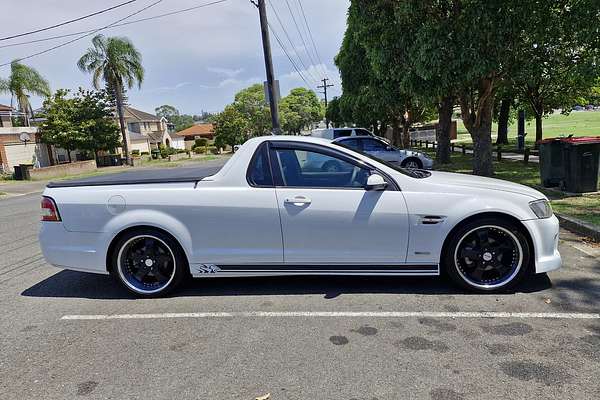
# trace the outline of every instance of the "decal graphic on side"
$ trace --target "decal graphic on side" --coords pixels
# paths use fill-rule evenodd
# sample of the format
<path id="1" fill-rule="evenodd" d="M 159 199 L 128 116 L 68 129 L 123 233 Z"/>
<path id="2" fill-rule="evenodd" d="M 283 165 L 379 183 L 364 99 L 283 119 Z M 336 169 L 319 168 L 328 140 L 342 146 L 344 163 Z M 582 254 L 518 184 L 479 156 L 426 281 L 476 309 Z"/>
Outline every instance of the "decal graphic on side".
<path id="1" fill-rule="evenodd" d="M 202 264 L 197 267 L 197 271 L 202 274 L 207 274 L 216 273 L 222 270 L 217 265 L 211 264 Z"/>

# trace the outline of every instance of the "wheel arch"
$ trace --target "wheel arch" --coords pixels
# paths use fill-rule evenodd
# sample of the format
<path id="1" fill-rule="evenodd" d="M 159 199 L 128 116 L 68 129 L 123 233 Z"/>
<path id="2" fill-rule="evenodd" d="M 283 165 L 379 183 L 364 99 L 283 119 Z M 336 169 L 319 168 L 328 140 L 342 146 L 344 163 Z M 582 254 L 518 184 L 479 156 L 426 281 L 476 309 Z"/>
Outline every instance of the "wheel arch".
<path id="1" fill-rule="evenodd" d="M 536 251 L 531 234 L 525 225 L 517 218 L 511 214 L 500 212 L 483 212 L 471 215 L 461 220 L 453 226 L 446 236 L 443 243 L 440 254 L 440 268 L 443 268 L 443 261 L 451 238 L 456 231 L 466 224 L 480 219 L 491 218 L 499 218 L 503 220 L 508 221 L 515 225 L 526 238 L 531 252 L 530 263 L 527 267 L 530 268 L 534 265 Z"/>
<path id="2" fill-rule="evenodd" d="M 107 249 L 105 257 L 106 269 L 109 274 L 113 273 L 112 269 L 111 260 L 112 255 L 115 250 L 115 246 L 122 237 L 129 233 L 144 229 L 157 231 L 170 237 L 180 248 L 185 257 L 185 261 L 189 267 L 189 257 L 184 247 L 181 242 L 177 237 L 167 230 L 163 228 L 152 225 L 144 224 L 126 227 L 114 235 Z"/>

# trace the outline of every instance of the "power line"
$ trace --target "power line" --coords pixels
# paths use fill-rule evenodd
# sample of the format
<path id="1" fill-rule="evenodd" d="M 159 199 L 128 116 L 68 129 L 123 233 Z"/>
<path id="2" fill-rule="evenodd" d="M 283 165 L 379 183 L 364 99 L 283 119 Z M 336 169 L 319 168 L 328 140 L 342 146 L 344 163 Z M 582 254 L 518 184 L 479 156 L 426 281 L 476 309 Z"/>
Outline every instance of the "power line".
<path id="1" fill-rule="evenodd" d="M 178 10 L 153 16 L 122 23 L 111 25 L 108 29 L 125 26 L 137 23 L 182 13 L 228 1 L 229 0 L 218 0 L 196 6 Z M 41 42 L 57 39 L 74 36 L 95 31 L 97 29 L 88 30 L 82 31 L 66 34 L 59 35 L 28 41 L 1 45 L 0 48 L 12 47 L 17 46 Z"/>
<path id="2" fill-rule="evenodd" d="M 299 35 L 304 47 L 304 51 L 305 51 L 309 58 L 311 63 L 316 66 L 317 64 L 313 59 L 311 55 L 308 50 L 308 47 L 304 39 L 304 36 L 301 31 L 295 17 L 289 2 L 288 0 L 285 0 L 286 3 L 291 16 L 297 31 Z"/>
<path id="3" fill-rule="evenodd" d="M 309 36 L 311 41 L 317 58 L 320 64 L 318 64 L 324 66 L 324 65 L 318 51 L 309 25 L 302 4 L 300 0 L 297 0 L 298 3 L 300 7 L 306 26 L 308 30 Z M 326 72 L 328 71 L 324 70 L 326 76 Z"/>
<path id="4" fill-rule="evenodd" d="M 307 86 L 307 88 L 313 87 L 307 81 L 304 76 L 299 69 L 288 53 L 279 36 L 270 24 L 267 25 L 281 48 L 296 71 Z"/>
<path id="5" fill-rule="evenodd" d="M 126 16 L 110 24 L 92 31 L 76 38 L 60 44 L 27 56 L 19 58 L 15 60 L 1 64 L 0 63 L 0 67 L 6 66 L 10 64 L 15 61 L 19 62 L 28 59 L 44 54 L 72 43 L 82 39 L 102 30 L 113 26 L 125 20 L 146 10 L 162 2 L 164 0 L 158 0 L 150 4 L 137 11 Z"/>
<path id="6" fill-rule="evenodd" d="M 24 36 L 33 34 L 52 29 L 62 26 L 85 19 L 94 16 L 104 13 L 137 1 L 138 0 L 130 0 L 125 2 L 99 11 L 60 23 L 50 26 L 43 28 L 14 35 L 0 38 L 0 41 L 11 39 Z"/>
<path id="7" fill-rule="evenodd" d="M 318 83 L 318 79 L 309 71 L 309 69 L 302 59 L 297 51 L 296 52 L 295 46 L 282 21 L 277 11 L 270 0 L 268 0 L 271 7 L 284 33 L 287 38 L 293 52 L 302 65 L 307 74 L 310 74 L 311 79 Z"/>

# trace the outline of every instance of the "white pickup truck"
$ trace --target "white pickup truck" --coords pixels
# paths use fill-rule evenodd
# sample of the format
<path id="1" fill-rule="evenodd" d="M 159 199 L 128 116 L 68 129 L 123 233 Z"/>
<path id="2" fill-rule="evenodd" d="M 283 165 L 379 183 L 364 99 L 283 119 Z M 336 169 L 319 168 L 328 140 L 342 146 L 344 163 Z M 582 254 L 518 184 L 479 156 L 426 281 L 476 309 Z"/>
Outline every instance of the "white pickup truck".
<path id="1" fill-rule="evenodd" d="M 508 290 L 529 273 L 540 273 L 560 268 L 561 260 L 558 250 L 558 223 L 545 196 L 531 188 L 495 179 L 448 173 L 405 169 L 324 139 L 288 136 L 270 136 L 251 139 L 214 175 L 137 181 L 68 181 L 49 184 L 43 194 L 40 244 L 46 260 L 57 267 L 102 274 L 112 274 L 128 289 L 140 296 L 159 296 L 175 288 L 186 277 L 322 274 L 410 276 L 419 275 L 439 275 L 443 269 L 460 285 L 473 291 L 486 292 Z M 335 171 L 317 168 L 306 160 L 327 157 L 344 167 Z"/>

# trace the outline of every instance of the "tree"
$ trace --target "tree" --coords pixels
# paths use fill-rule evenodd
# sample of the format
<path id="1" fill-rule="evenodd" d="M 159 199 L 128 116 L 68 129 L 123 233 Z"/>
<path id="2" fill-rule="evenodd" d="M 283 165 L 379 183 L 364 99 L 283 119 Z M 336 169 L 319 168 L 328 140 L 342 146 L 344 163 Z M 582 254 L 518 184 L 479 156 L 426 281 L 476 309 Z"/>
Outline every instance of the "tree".
<path id="1" fill-rule="evenodd" d="M 229 105 L 225 107 L 224 111 L 217 115 L 214 122 L 215 144 L 218 147 L 224 147 L 228 145 L 232 147 L 238 144 L 244 143 L 249 137 L 249 133 L 251 130 L 250 123 L 246 116 L 241 113 L 234 105 Z"/>
<path id="2" fill-rule="evenodd" d="M 13 106 L 13 101 L 16 100 L 18 106 L 18 110 L 23 114 L 25 126 L 29 126 L 29 118 L 33 113 L 29 99 L 30 95 L 36 95 L 45 97 L 49 97 L 51 94 L 50 86 L 47 80 L 43 78 L 41 74 L 33 68 L 25 65 L 16 60 L 11 63 L 11 73 L 8 79 L 0 79 L 0 92 L 9 92 L 11 95 L 11 106 Z"/>
<path id="3" fill-rule="evenodd" d="M 44 102 L 44 120 L 39 128 L 42 140 L 47 143 L 67 150 L 70 163 L 71 161 L 71 151 L 78 149 L 93 152 L 97 159 L 98 151 L 112 150 L 120 145 L 118 126 L 114 122 L 111 103 L 109 96 L 105 91 L 87 91 L 80 88 L 76 96 L 68 97 L 70 91 L 63 89 L 59 90 Z"/>
<path id="4" fill-rule="evenodd" d="M 75 102 L 73 98 L 68 98 L 69 91 L 65 89 L 60 89 L 44 101 L 43 106 L 44 111 L 42 115 L 44 119 L 39 128 L 41 139 L 44 142 L 66 150 L 69 162 L 71 162 L 71 151 L 81 147 L 84 141 L 82 134 L 75 123 Z"/>
<path id="5" fill-rule="evenodd" d="M 344 122 L 344 120 L 341 113 L 339 97 L 335 97 L 329 101 L 325 114 L 327 119 L 332 123 L 333 127 L 340 127 Z"/>
<path id="6" fill-rule="evenodd" d="M 169 105 L 162 105 L 162 106 L 155 108 L 156 115 L 162 118 L 163 117 L 167 119 L 171 123 L 175 125 L 175 129 L 177 133 L 194 125 L 194 120 L 193 116 L 185 114 L 180 114 L 179 110 L 173 106 Z"/>
<path id="7" fill-rule="evenodd" d="M 520 38 L 518 51 L 522 59 L 527 61 L 510 77 L 522 102 L 528 104 L 536 123 L 536 141 L 543 139 L 543 117 L 557 109 L 562 109 L 567 113 L 578 99 L 588 93 L 599 74 L 597 63 L 600 52 L 597 27 L 600 22 L 597 13 L 598 9 L 591 2 L 570 0 L 547 0 L 540 3 L 528 16 L 530 28 Z"/>
<path id="8" fill-rule="evenodd" d="M 109 94 L 105 91 L 90 91 L 80 88 L 74 99 L 74 104 L 73 123 L 78 130 L 81 138 L 81 143 L 78 148 L 92 152 L 97 160 L 99 151 L 111 151 L 120 145 L 120 131 L 113 118 L 113 114 L 111 100 Z"/>
<path id="9" fill-rule="evenodd" d="M 99 90 L 102 79 L 108 92 L 114 94 L 117 112 L 121 129 L 123 154 L 125 158 L 129 159 L 129 151 L 123 110 L 126 87 L 130 89 L 136 84 L 140 88 L 144 78 L 144 71 L 141 60 L 141 55 L 128 38 L 120 37 L 106 37 L 100 34 L 92 39 L 93 47 L 89 48 L 86 52 L 78 61 L 77 65 L 82 71 L 92 73 L 94 87 Z"/>
<path id="10" fill-rule="evenodd" d="M 320 102 L 316 95 L 313 91 L 303 88 L 295 88 L 290 91 L 289 95 L 283 98 L 279 105 L 283 130 L 293 134 L 300 134 L 302 129 L 312 123 L 322 120 L 323 116 L 323 110 Z"/>
<path id="11" fill-rule="evenodd" d="M 261 136 L 270 134 L 272 127 L 269 107 L 266 102 L 263 85 L 259 84 L 255 84 L 238 92 L 235 96 L 233 104 L 234 108 L 247 120 L 249 131 L 251 136 Z"/>

